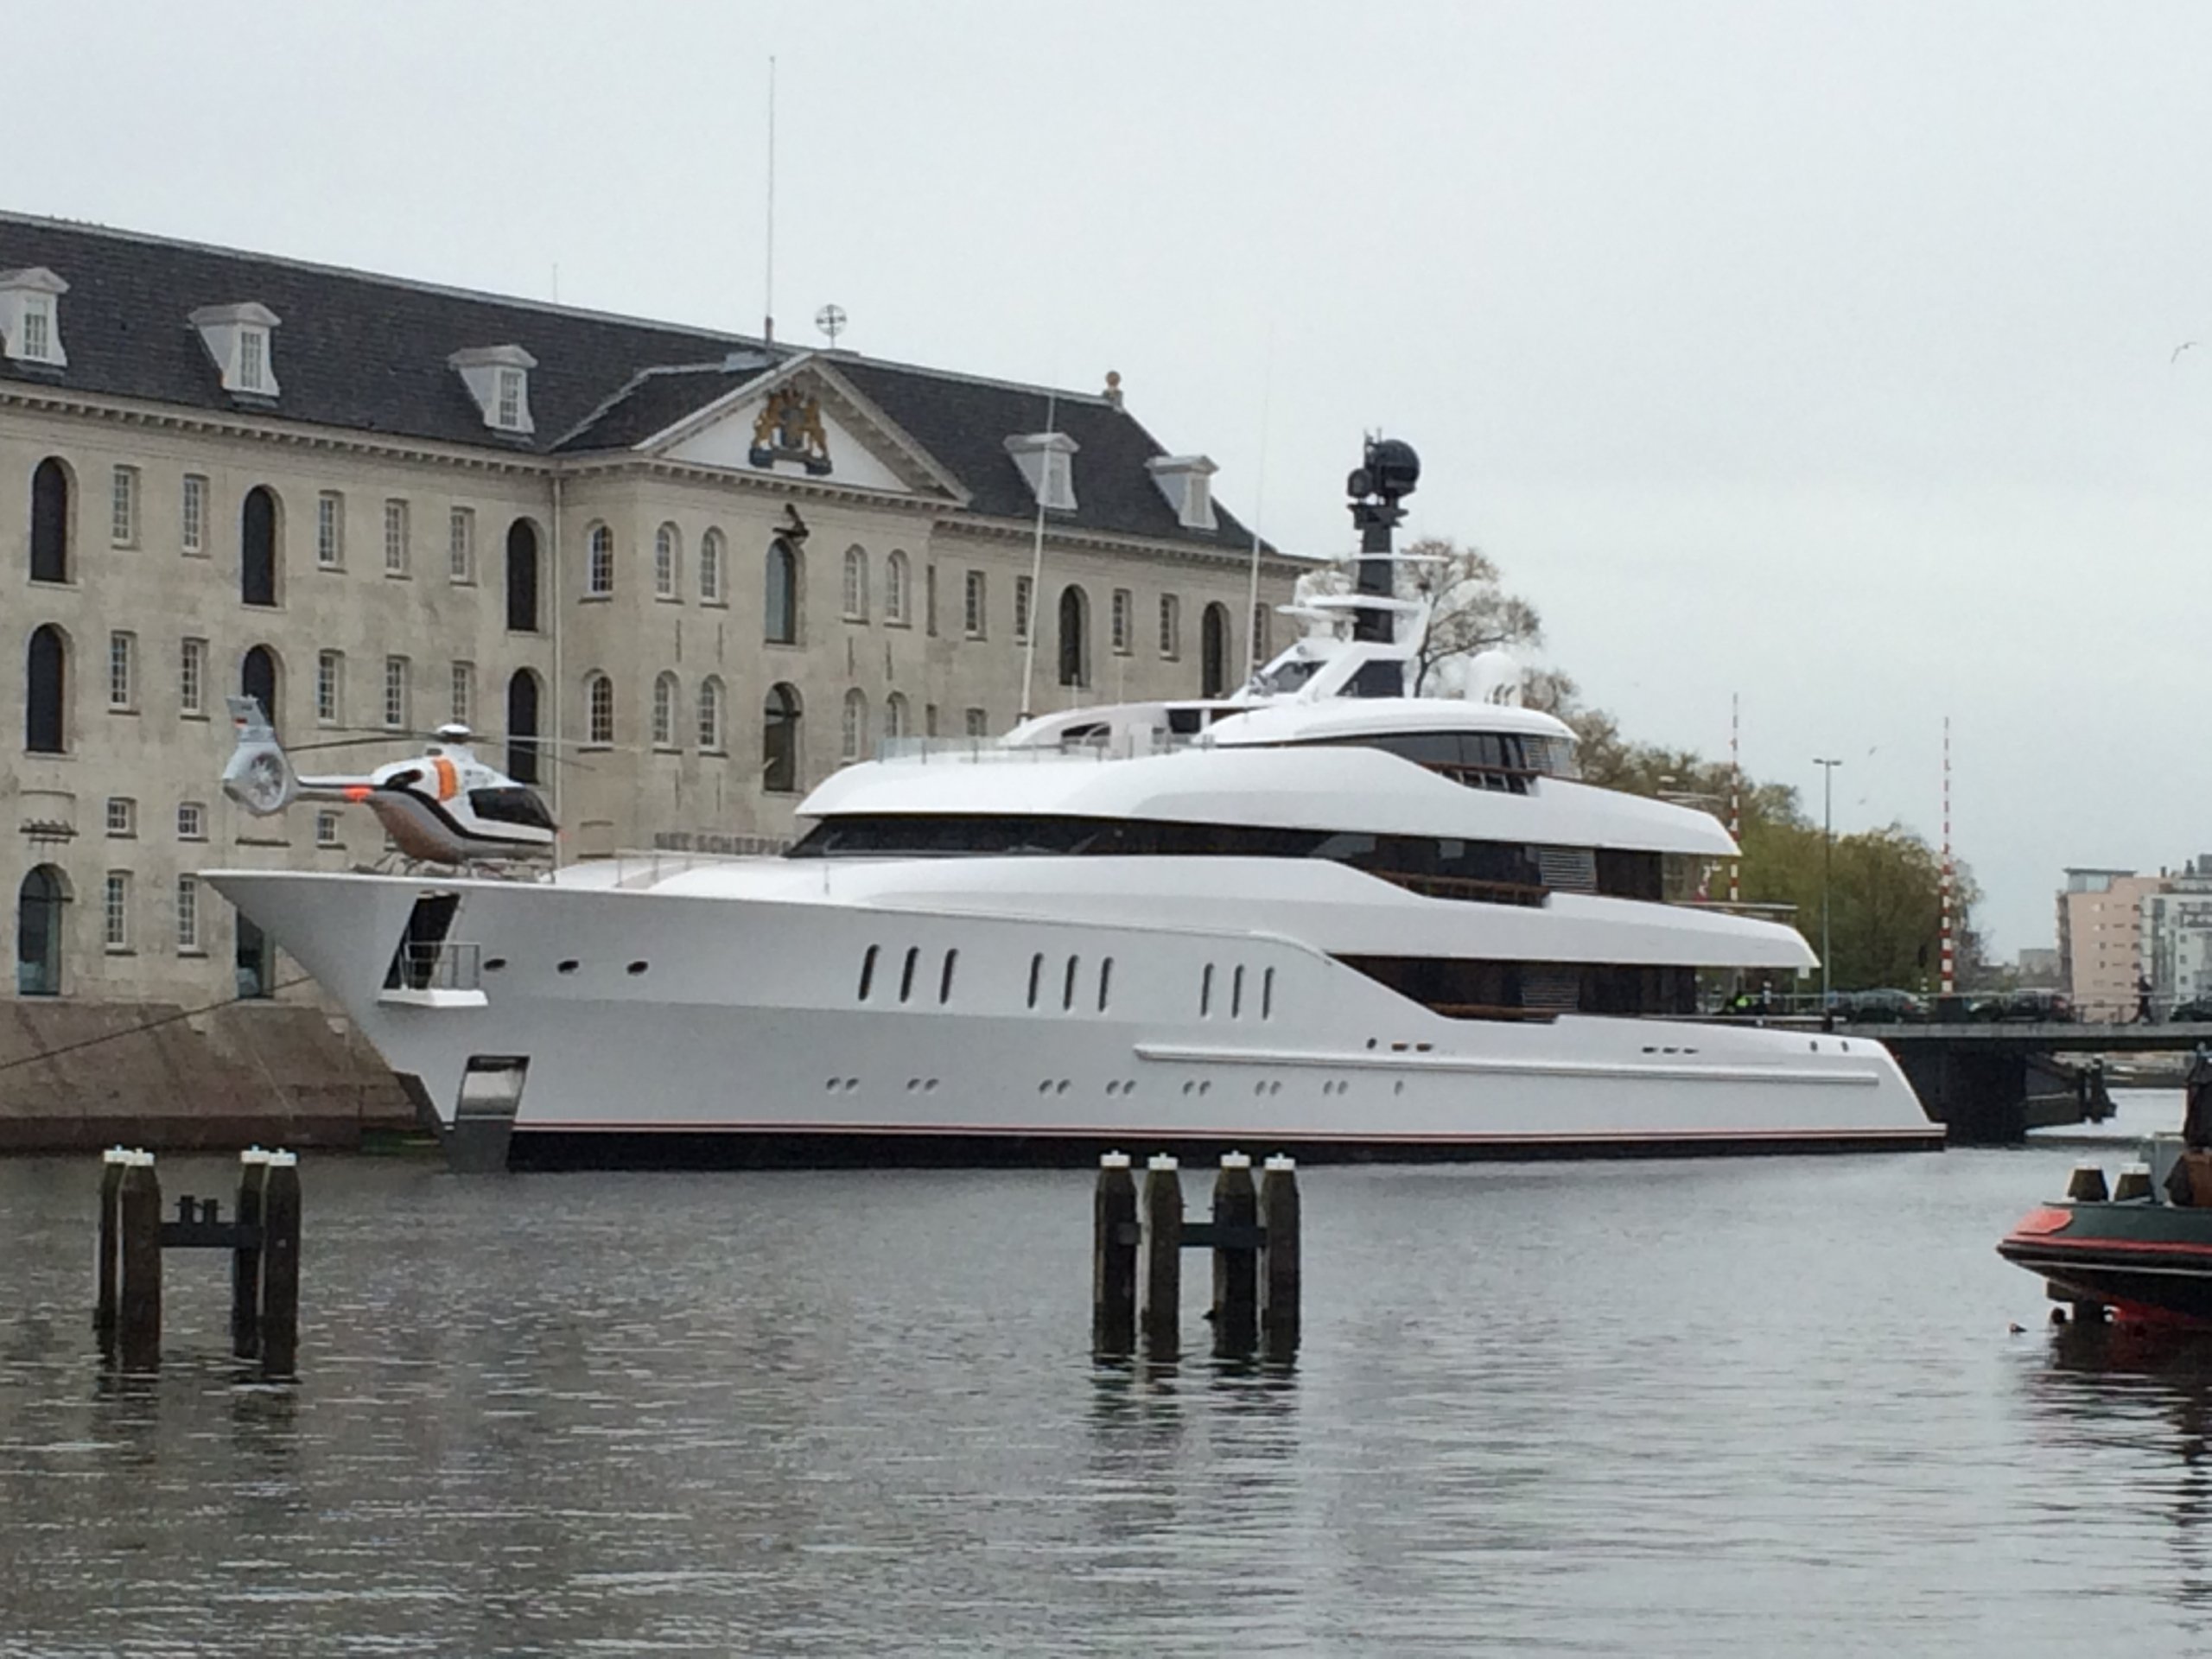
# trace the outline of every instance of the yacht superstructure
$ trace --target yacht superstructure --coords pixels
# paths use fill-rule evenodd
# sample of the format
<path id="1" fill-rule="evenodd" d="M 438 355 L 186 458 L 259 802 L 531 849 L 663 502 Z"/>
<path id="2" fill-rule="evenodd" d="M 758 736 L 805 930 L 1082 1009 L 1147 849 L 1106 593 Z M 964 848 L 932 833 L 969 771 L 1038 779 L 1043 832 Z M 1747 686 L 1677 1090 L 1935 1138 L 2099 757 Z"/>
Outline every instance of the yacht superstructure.
<path id="1" fill-rule="evenodd" d="M 1066 711 L 1025 722 L 996 743 L 914 741 L 830 776 L 799 808 L 811 826 L 786 856 L 742 860 L 639 855 L 577 864 L 539 881 L 233 871 L 210 878 L 334 995 L 471 1159 L 531 1161 L 1055 1159 L 1168 1144 L 1386 1157 L 1930 1146 L 1942 1139 L 1886 1052 L 1864 1038 L 1694 1022 L 1700 971 L 1797 972 L 1815 959 L 1796 931 L 1769 920 L 1663 901 L 1665 860 L 1726 860 L 1735 843 L 1709 815 L 1578 782 L 1570 728 L 1516 703 L 1518 669 L 1478 658 L 1461 697 L 1402 696 L 1427 607 L 1373 592 L 1306 598 L 1307 632 L 1231 697 Z"/>

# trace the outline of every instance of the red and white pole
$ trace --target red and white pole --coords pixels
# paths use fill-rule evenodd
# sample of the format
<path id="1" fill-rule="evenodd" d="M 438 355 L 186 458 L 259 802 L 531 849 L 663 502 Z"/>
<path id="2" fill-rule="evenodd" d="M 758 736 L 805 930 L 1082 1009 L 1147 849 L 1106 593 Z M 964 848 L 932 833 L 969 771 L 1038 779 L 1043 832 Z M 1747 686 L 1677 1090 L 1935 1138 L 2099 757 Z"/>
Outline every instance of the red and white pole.
<path id="1" fill-rule="evenodd" d="M 1731 733 L 1730 803 L 1729 834 L 1740 849 L 1741 823 L 1740 819 L 1739 696 L 1732 693 Z M 1729 876 L 1729 902 L 1732 906 L 1740 903 L 1740 856 L 1731 861 Z"/>
<path id="2" fill-rule="evenodd" d="M 1943 720 L 1942 752 L 1942 836 L 1941 871 L 1940 990 L 1946 996 L 1954 993 L 1955 983 L 1953 923 L 1954 893 L 1954 868 L 1951 844 L 1951 771 L 1949 718 Z"/>

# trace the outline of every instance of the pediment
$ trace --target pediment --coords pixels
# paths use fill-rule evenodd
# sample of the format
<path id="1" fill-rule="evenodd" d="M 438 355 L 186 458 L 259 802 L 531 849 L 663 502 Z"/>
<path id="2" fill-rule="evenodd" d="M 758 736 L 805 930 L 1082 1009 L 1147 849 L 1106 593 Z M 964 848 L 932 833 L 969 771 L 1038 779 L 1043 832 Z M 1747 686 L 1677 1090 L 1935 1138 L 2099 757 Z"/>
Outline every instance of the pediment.
<path id="1" fill-rule="evenodd" d="M 946 470 L 825 363 L 802 358 L 778 373 L 741 388 L 639 447 L 662 458 L 716 468 L 951 500 L 964 499 L 966 493 Z"/>

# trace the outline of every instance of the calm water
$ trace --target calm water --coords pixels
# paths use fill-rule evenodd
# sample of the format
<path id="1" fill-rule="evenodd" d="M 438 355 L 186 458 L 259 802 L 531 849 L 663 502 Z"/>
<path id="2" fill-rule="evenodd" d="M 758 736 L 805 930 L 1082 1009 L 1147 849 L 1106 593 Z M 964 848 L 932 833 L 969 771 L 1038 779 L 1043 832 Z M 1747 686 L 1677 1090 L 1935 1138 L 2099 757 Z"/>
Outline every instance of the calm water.
<path id="1" fill-rule="evenodd" d="M 2024 1654 L 2178 1650 L 2212 1634 L 2212 1358 L 2183 1350 L 2072 1351 L 2053 1342 L 2038 1283 L 1992 1253 L 2005 1224 L 2061 1184 L 2075 1147 L 1866 1159 L 1307 1172 L 1307 1345 L 1293 1375 L 1095 1368 L 1087 1352 L 1089 1179 L 1080 1174 L 563 1175 L 467 1182 L 412 1161 L 309 1160 L 302 1384 L 281 1389 L 240 1382 L 224 1357 L 224 1257 L 171 1257 L 167 1358 L 158 1381 L 111 1382 L 88 1351 L 92 1168 L 79 1161 L 0 1163 L 0 1654 L 1052 1653 Z M 163 1160 L 166 1191 L 221 1191 L 227 1166 Z M 2178 1096 L 2129 1098 L 2124 1122 L 2177 1125 Z M 1193 1281 L 1185 1332 L 1205 1333 Z"/>

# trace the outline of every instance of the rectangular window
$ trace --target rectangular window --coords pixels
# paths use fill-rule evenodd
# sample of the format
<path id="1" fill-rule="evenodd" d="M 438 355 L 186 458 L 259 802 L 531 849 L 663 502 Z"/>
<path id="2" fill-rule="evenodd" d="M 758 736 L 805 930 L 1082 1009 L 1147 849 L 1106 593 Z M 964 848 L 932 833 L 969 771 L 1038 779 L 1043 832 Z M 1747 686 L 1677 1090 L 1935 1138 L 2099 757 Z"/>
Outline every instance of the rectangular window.
<path id="1" fill-rule="evenodd" d="M 384 692 L 384 724 L 389 729 L 404 729 L 408 725 L 408 659 L 403 657 L 389 657 L 385 659 Z"/>
<path id="2" fill-rule="evenodd" d="M 177 879 L 175 906 L 176 947 L 180 954 L 198 954 L 200 950 L 198 921 L 198 879 L 193 875 L 184 874 Z"/>
<path id="3" fill-rule="evenodd" d="M 449 570 L 451 580 L 457 583 L 473 583 L 475 580 L 475 553 L 474 514 L 471 509 L 457 507 L 452 510 L 449 520 Z"/>
<path id="4" fill-rule="evenodd" d="M 925 567 L 925 623 L 927 635 L 933 637 L 938 633 L 938 572 L 934 563 Z"/>
<path id="5" fill-rule="evenodd" d="M 137 467 L 118 465 L 113 471 L 111 505 L 111 543 L 118 547 L 136 547 L 138 539 L 139 474 Z"/>
<path id="6" fill-rule="evenodd" d="M 1179 656 L 1179 603 L 1176 595 L 1164 594 L 1160 600 L 1159 623 L 1159 651 L 1161 657 L 1173 659 Z"/>
<path id="7" fill-rule="evenodd" d="M 49 301 L 45 296 L 28 299 L 25 307 L 23 319 L 23 356 L 29 360 L 41 362 L 48 360 L 51 348 Z"/>
<path id="8" fill-rule="evenodd" d="M 105 831 L 111 837 L 130 837 L 136 836 L 136 802 L 130 798 L 108 798 L 105 805 Z"/>
<path id="9" fill-rule="evenodd" d="M 106 874 L 104 899 L 105 941 L 106 949 L 111 952 L 125 952 L 130 949 L 129 922 L 130 877 L 128 873 L 111 871 Z"/>
<path id="10" fill-rule="evenodd" d="M 196 802 L 181 802 L 177 807 L 176 818 L 176 832 L 179 839 L 188 841 L 205 840 L 205 809 L 202 804 Z"/>
<path id="11" fill-rule="evenodd" d="M 181 713 L 189 717 L 204 714 L 204 690 L 207 642 L 202 639 L 187 639 L 181 642 L 179 687 Z"/>
<path id="12" fill-rule="evenodd" d="M 318 497 L 316 527 L 316 559 L 319 566 L 327 569 L 341 568 L 343 561 L 343 496 L 335 492 L 325 492 Z"/>
<path id="13" fill-rule="evenodd" d="M 966 572 L 964 596 L 964 631 L 968 638 L 979 639 L 985 637 L 986 611 L 986 589 L 985 573 L 976 570 Z"/>
<path id="14" fill-rule="evenodd" d="M 465 726 L 473 723 L 473 709 L 474 700 L 474 665 L 467 661 L 454 661 L 451 671 L 451 720 Z"/>
<path id="15" fill-rule="evenodd" d="M 971 707 L 964 711 L 964 734 L 970 738 L 980 738 L 988 734 L 988 721 L 985 709 Z"/>
<path id="16" fill-rule="evenodd" d="M 265 385 L 265 362 L 266 341 L 264 334 L 258 329 L 248 328 L 241 331 L 238 344 L 240 386 L 246 391 L 260 391 Z"/>
<path id="17" fill-rule="evenodd" d="M 199 555 L 206 551 L 207 480 L 202 475 L 187 474 L 182 479 L 181 509 L 181 547 L 185 555 Z"/>
<path id="18" fill-rule="evenodd" d="M 1033 584 L 1030 577 L 1023 575 L 1016 578 L 1014 590 L 1014 637 L 1016 642 L 1026 642 L 1029 636 L 1033 596 Z"/>
<path id="19" fill-rule="evenodd" d="M 340 815 L 334 810 L 318 811 L 315 819 L 315 844 L 320 847 L 332 847 L 340 845 Z"/>
<path id="20" fill-rule="evenodd" d="M 938 705 L 931 703 L 925 705 L 925 735 L 933 738 L 939 734 L 939 713 Z"/>
<path id="21" fill-rule="evenodd" d="M 1117 654 L 1128 654 L 1131 648 L 1133 598 L 1130 590 L 1117 588 L 1112 594 L 1110 611 L 1110 631 L 1111 650 Z"/>
<path id="22" fill-rule="evenodd" d="M 521 372 L 514 368 L 502 368 L 498 371 L 497 385 L 496 423 L 500 429 L 518 429 L 521 423 L 523 378 Z"/>
<path id="23" fill-rule="evenodd" d="M 409 569 L 409 518 L 408 504 L 403 500 L 393 499 L 385 501 L 384 517 L 385 569 L 388 575 L 405 575 Z"/>
<path id="24" fill-rule="evenodd" d="M 343 656 L 340 652 L 326 651 L 319 654 L 317 666 L 316 699 L 317 721 L 323 725 L 338 725 L 342 718 L 342 694 Z"/>
<path id="25" fill-rule="evenodd" d="M 137 705 L 136 668 L 136 636 L 130 632 L 111 632 L 108 665 L 108 704 L 111 710 L 132 710 Z"/>

